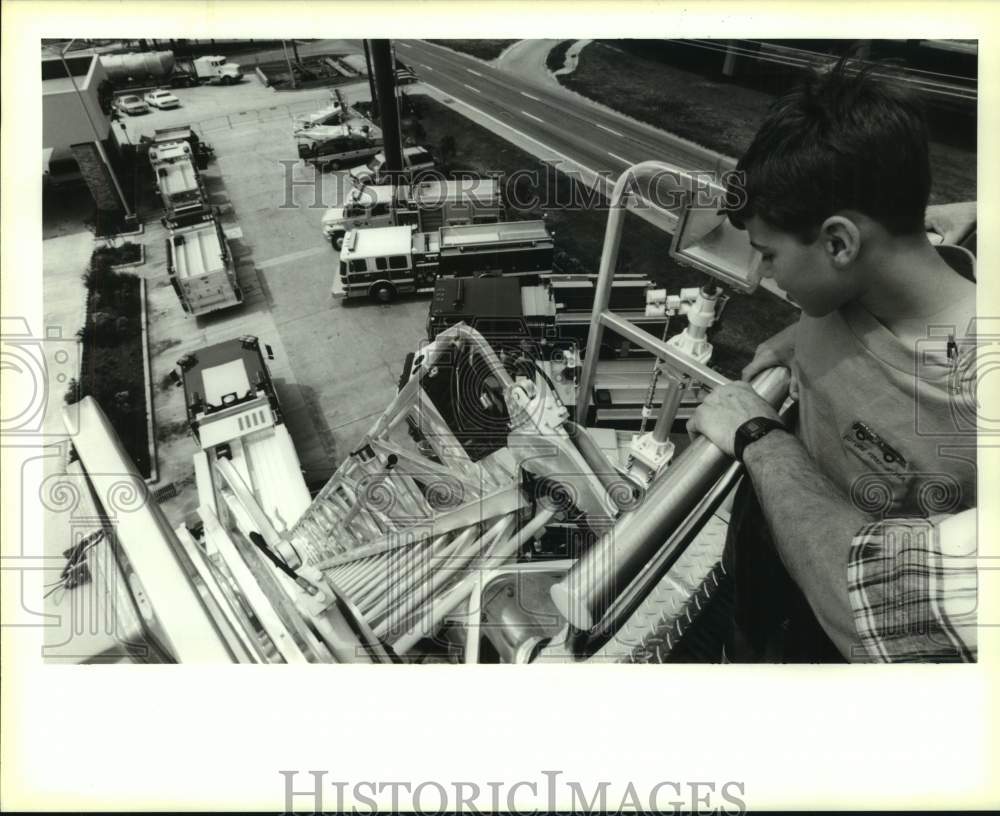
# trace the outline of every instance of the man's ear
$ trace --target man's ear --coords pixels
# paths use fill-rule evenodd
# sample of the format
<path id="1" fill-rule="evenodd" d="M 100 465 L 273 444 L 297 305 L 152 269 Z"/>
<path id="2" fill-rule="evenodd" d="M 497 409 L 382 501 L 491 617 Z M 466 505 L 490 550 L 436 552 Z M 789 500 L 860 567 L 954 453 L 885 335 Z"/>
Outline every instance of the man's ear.
<path id="1" fill-rule="evenodd" d="M 848 265 L 856 259 L 861 249 L 861 231 L 854 221 L 842 215 L 836 215 L 828 218 L 823 223 L 820 230 L 820 240 L 827 255 L 835 266 L 844 267 Z"/>

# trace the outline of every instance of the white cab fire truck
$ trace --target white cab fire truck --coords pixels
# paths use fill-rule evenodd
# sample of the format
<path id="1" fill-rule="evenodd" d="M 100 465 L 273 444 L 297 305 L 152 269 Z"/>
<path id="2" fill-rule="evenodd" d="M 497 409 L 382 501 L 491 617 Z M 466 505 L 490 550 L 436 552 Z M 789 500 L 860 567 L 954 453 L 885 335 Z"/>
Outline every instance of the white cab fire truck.
<path id="1" fill-rule="evenodd" d="M 299 518 L 311 502 L 291 436 L 284 422 L 277 396 L 257 337 L 248 335 L 200 349 L 177 360 L 184 389 L 188 421 L 200 448 L 194 460 L 200 506 L 210 508 L 214 517 L 224 521 L 227 517 L 246 536 L 259 529 L 238 498 L 242 487 L 252 496 L 273 527 L 279 530 L 287 529 Z M 219 467 L 224 459 L 229 465 Z"/>

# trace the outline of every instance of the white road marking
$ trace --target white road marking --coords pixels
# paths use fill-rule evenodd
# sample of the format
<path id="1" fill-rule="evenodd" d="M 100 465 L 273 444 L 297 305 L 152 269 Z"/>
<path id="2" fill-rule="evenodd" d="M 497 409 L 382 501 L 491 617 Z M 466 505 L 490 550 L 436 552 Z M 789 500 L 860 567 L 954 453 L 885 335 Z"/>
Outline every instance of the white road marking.
<path id="1" fill-rule="evenodd" d="M 301 260 L 321 254 L 331 254 L 331 250 L 329 246 L 320 246 L 308 249 L 290 253 L 263 261 L 257 262 L 253 265 L 258 269 L 265 269 L 294 261 Z"/>
<path id="2" fill-rule="evenodd" d="M 608 155 L 624 163 L 625 164 L 630 166 L 635 163 L 618 155 L 607 150 Z"/>
<path id="3" fill-rule="evenodd" d="M 580 168 L 601 181 L 604 194 L 610 194 L 610 186 L 607 179 L 580 162 L 553 148 L 539 140 L 488 114 L 462 100 L 455 98 L 456 103 L 463 105 L 483 117 L 507 129 L 521 137 L 533 142 L 548 151 L 561 158 L 570 164 Z M 427 87 L 432 88 L 445 97 L 451 96 L 438 87 L 425 83 Z"/>
<path id="4" fill-rule="evenodd" d="M 544 120 L 526 111 L 522 110 L 520 112 L 524 115 L 541 123 L 544 123 Z"/>
<path id="5" fill-rule="evenodd" d="M 624 138 L 623 134 L 620 133 L 599 123 L 595 123 L 596 127 L 600 128 L 614 135 Z"/>
<path id="6" fill-rule="evenodd" d="M 477 93 L 478 94 L 483 93 L 476 88 L 464 83 L 462 83 L 464 87 L 465 87 Z"/>
<path id="7" fill-rule="evenodd" d="M 524 96 L 535 101 L 541 102 L 542 100 L 532 95 L 522 91 L 520 93 Z"/>
<path id="8" fill-rule="evenodd" d="M 466 68 L 465 70 L 470 73 L 477 76 L 481 77 L 484 76 L 480 73 L 472 69 Z"/>
<path id="9" fill-rule="evenodd" d="M 412 45 L 409 44 L 405 42 L 400 41 L 396 41 L 395 44 L 404 47 L 408 48 L 412 48 Z"/>
<path id="10" fill-rule="evenodd" d="M 434 71 L 434 69 L 428 66 L 423 66 L 422 65 L 421 70 L 430 71 Z"/>

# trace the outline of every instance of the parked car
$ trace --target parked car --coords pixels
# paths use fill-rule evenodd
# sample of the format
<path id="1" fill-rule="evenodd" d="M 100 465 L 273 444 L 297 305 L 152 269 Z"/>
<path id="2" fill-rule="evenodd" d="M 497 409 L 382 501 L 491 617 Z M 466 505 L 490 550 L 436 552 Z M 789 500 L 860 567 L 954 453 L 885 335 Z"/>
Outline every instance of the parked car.
<path id="1" fill-rule="evenodd" d="M 416 146 L 404 148 L 403 155 L 404 173 L 408 181 L 412 181 L 414 177 L 421 171 L 433 169 L 436 165 L 433 157 L 427 147 Z M 349 171 L 353 183 L 358 186 L 364 186 L 370 184 L 379 184 L 384 180 L 383 171 L 386 161 L 384 153 L 378 153 L 367 164 L 356 166 Z"/>
<path id="2" fill-rule="evenodd" d="M 135 115 L 147 113 L 149 109 L 147 104 L 139 97 L 135 95 L 127 95 L 116 98 L 115 104 L 118 110 L 129 115 Z"/>
<path id="3" fill-rule="evenodd" d="M 161 109 L 170 109 L 180 107 L 180 100 L 173 94 L 167 90 L 159 89 L 145 93 L 144 100 L 149 106 Z"/>

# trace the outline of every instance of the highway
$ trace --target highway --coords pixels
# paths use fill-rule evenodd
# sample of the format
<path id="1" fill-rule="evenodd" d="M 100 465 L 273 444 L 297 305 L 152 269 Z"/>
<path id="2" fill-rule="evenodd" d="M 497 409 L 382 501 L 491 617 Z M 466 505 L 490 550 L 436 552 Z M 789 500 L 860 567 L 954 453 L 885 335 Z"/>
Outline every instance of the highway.
<path id="1" fill-rule="evenodd" d="M 555 154 L 570 160 L 595 173 L 614 179 L 629 165 L 656 158 L 691 170 L 727 169 L 735 165 L 733 160 L 594 104 L 569 91 L 562 90 L 494 68 L 475 58 L 427 42 L 395 40 L 396 54 L 401 61 L 413 67 L 422 81 L 545 146 Z"/>
<path id="2" fill-rule="evenodd" d="M 589 183 L 594 175 L 609 182 L 598 182 L 605 195 L 610 194 L 611 184 L 625 168 L 642 161 L 657 160 L 668 162 L 686 170 L 718 173 L 735 167 L 735 159 L 717 153 L 593 103 L 570 91 L 529 79 L 491 66 L 475 58 L 438 45 L 416 40 L 394 40 L 397 58 L 415 70 L 421 81 L 493 120 L 497 135 L 509 137 L 509 129 L 539 145 L 555 159 L 574 163 L 582 169 L 581 179 Z M 654 208 L 643 207 L 636 211 L 640 217 L 669 232 L 674 224 Z M 784 300 L 786 296 L 771 279 L 763 279 L 761 286 Z"/>

